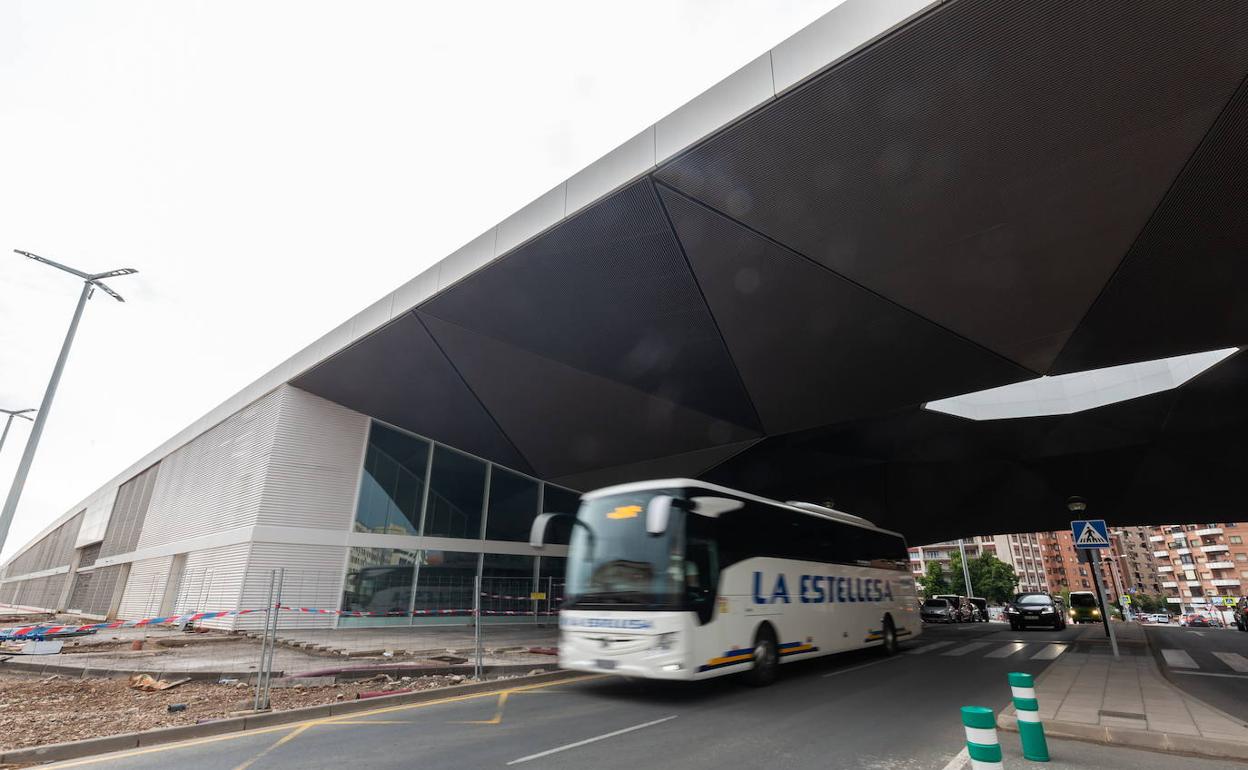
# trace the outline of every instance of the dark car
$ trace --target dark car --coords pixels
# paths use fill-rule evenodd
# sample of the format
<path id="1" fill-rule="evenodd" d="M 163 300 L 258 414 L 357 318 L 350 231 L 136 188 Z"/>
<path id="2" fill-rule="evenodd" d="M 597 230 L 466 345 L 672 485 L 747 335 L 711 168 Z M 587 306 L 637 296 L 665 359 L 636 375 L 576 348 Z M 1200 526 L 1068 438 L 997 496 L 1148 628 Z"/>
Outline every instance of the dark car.
<path id="1" fill-rule="evenodd" d="M 1248 597 L 1241 597 L 1234 607 L 1233 614 L 1235 625 L 1242 632 L 1248 632 Z"/>
<path id="2" fill-rule="evenodd" d="M 956 609 L 957 617 L 956 622 L 971 622 L 976 620 L 977 608 L 965 597 L 958 595 L 936 595 L 931 598 L 948 600 L 951 605 Z"/>
<path id="3" fill-rule="evenodd" d="M 942 598 L 928 598 L 922 604 L 920 610 L 920 617 L 923 622 L 936 623 L 955 623 L 960 622 L 960 615 L 958 609 L 950 600 Z"/>
<path id="4" fill-rule="evenodd" d="M 1046 593 L 1021 593 L 1016 595 L 1012 601 L 1006 605 L 1006 617 L 1012 629 L 1017 631 L 1030 626 L 1047 626 L 1055 630 L 1063 630 L 1066 626 L 1066 614 L 1061 599 Z"/>

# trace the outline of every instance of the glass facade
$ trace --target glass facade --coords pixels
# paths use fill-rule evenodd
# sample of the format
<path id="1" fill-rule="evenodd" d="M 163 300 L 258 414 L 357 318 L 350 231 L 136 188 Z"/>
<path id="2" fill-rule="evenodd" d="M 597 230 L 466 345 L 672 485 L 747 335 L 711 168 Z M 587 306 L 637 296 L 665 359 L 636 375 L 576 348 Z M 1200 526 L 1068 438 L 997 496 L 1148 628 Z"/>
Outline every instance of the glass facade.
<path id="1" fill-rule="evenodd" d="M 430 445 L 427 441 L 374 424 L 371 429 L 362 475 L 355 527 L 356 531 L 384 534 L 414 535 L 419 532 Z"/>
<path id="2" fill-rule="evenodd" d="M 501 543 L 527 543 L 533 519 L 542 511 L 574 514 L 579 504 L 579 494 L 374 421 L 371 427 L 362 471 L 354 529 L 360 533 L 397 536 L 395 542 L 409 547 L 351 547 L 341 609 L 369 614 L 339 619 L 343 625 L 379 625 L 462 621 L 411 614 L 413 610 L 458 610 L 464 618 L 473 606 L 473 585 L 478 575 L 482 578 L 483 608 L 488 616 L 514 620 L 516 614 L 548 615 L 557 607 L 557 596 L 561 597 L 565 558 L 496 552 L 515 548 Z M 464 541 L 463 550 L 429 549 L 411 537 L 451 538 Z M 568 544 L 571 524 L 550 533 L 551 544 Z"/>
<path id="3" fill-rule="evenodd" d="M 479 539 L 482 535 L 481 529 L 487 470 L 487 463 L 443 446 L 436 446 L 434 452 L 430 491 L 423 534 L 429 536 Z"/>

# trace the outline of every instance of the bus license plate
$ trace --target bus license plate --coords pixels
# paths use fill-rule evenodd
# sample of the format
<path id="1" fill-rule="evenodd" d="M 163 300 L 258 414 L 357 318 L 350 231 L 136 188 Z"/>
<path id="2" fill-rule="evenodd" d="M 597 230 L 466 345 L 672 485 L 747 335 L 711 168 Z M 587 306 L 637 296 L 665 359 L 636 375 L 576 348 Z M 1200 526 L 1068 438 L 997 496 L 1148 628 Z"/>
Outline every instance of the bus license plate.
<path id="1" fill-rule="evenodd" d="M 616 668 L 616 661 L 612 660 L 599 659 L 595 661 L 597 666 L 598 667 L 605 670 L 612 670 Z"/>

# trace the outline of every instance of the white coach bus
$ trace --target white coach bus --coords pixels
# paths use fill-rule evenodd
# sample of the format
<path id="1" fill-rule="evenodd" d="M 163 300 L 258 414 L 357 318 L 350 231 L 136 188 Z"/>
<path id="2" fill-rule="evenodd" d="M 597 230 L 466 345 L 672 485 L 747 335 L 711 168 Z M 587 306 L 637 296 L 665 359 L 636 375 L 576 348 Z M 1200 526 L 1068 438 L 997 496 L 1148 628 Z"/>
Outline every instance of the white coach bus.
<path id="1" fill-rule="evenodd" d="M 703 679 L 742 671 L 753 684 L 770 684 L 780 663 L 868 647 L 894 654 L 899 639 L 920 634 L 915 587 L 904 538 L 858 517 L 806 503 L 781 503 L 696 480 L 671 479 L 617 485 L 585 494 L 571 528 L 565 597 L 560 616 L 559 660 L 561 668 L 657 679 Z M 552 523 L 564 514 L 541 514 L 534 523 L 530 542 L 540 548 Z"/>

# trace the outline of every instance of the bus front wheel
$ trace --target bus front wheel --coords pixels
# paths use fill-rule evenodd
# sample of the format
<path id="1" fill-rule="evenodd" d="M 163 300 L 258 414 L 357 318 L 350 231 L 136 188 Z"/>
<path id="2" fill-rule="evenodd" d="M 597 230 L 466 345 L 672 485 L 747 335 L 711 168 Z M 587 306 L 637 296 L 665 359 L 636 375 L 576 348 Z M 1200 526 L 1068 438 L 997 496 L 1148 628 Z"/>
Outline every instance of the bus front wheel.
<path id="1" fill-rule="evenodd" d="M 753 686 L 765 686 L 774 682 L 778 672 L 778 655 L 776 639 L 774 633 L 769 625 L 763 625 L 756 634 L 753 650 L 753 664 L 746 676 L 749 684 Z"/>
<path id="2" fill-rule="evenodd" d="M 899 651 L 898 638 L 893 621 L 891 616 L 886 616 L 883 621 L 882 636 L 883 645 L 880 649 L 885 656 L 893 656 Z"/>

